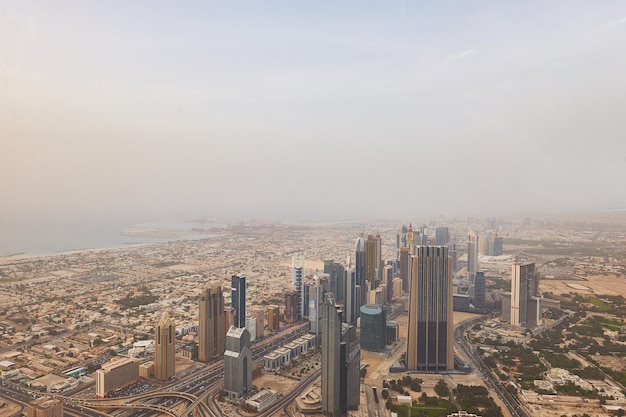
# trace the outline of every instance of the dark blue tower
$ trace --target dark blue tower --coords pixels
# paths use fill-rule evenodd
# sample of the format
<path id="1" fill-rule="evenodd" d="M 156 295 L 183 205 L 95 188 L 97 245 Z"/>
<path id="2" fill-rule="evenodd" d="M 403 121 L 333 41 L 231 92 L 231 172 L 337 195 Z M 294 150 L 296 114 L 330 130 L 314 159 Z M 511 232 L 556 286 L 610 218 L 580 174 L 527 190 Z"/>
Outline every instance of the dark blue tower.
<path id="1" fill-rule="evenodd" d="M 232 307 L 235 311 L 235 320 L 234 325 L 238 328 L 244 328 L 246 323 L 246 277 L 241 274 L 231 276 L 231 303 Z"/>

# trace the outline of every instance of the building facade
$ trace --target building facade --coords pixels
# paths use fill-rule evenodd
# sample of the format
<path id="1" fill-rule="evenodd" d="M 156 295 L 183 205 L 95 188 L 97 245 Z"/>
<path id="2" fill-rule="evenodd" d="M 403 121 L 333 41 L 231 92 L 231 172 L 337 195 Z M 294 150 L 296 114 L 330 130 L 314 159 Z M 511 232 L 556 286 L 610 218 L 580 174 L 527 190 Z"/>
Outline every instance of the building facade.
<path id="1" fill-rule="evenodd" d="M 321 326 L 322 333 L 321 350 L 321 386 L 322 408 L 323 413 L 329 417 L 339 417 L 341 413 L 340 391 L 341 355 L 341 320 L 336 308 L 333 298 L 329 295 L 321 306 L 321 313 L 322 317 Z"/>
<path id="2" fill-rule="evenodd" d="M 231 301 L 235 314 L 235 326 L 241 328 L 245 327 L 246 323 L 246 277 L 241 274 L 231 276 Z"/>
<path id="3" fill-rule="evenodd" d="M 225 349 L 226 321 L 226 316 L 224 308 L 224 299 L 221 286 L 217 285 L 211 288 L 206 288 L 201 295 L 199 309 L 199 327 L 198 334 L 199 338 L 198 349 L 198 360 L 206 363 L 213 359 L 222 355 Z"/>
<path id="4" fill-rule="evenodd" d="M 407 346 L 406 360 L 408 369 L 430 372 L 443 372 L 454 369 L 453 344 L 453 331 L 452 272 L 449 264 L 448 249 L 444 246 L 418 246 L 411 262 L 411 281 L 409 307 Z"/>
<path id="5" fill-rule="evenodd" d="M 155 331 L 155 354 L 154 358 L 155 364 L 155 379 L 165 380 L 174 376 L 175 372 L 175 359 L 176 341 L 175 336 L 176 334 L 173 322 L 167 312 L 163 312 L 160 319 L 157 324 Z"/>
<path id="6" fill-rule="evenodd" d="M 386 313 L 384 308 L 376 304 L 368 304 L 361 307 L 361 328 L 360 347 L 364 350 L 376 352 L 384 352 L 386 345 Z"/>
<path id="7" fill-rule="evenodd" d="M 229 398 L 235 399 L 239 399 L 249 392 L 252 386 L 252 366 L 253 362 L 252 353 L 250 349 L 250 333 L 244 328 L 238 328 L 232 325 L 226 335 L 226 349 L 224 355 L 224 390 Z"/>

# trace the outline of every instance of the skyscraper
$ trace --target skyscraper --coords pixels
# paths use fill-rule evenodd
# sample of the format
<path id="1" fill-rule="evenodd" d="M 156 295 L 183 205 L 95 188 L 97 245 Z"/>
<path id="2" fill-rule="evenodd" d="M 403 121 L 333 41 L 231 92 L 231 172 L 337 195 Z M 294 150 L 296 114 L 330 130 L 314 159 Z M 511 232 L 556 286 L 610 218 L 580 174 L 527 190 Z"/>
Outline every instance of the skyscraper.
<path id="1" fill-rule="evenodd" d="M 226 335 L 226 350 L 224 356 L 224 390 L 229 398 L 240 398 L 250 391 L 252 384 L 252 366 L 253 362 L 252 353 L 250 349 L 250 335 L 246 327 L 238 328 L 231 326 Z"/>
<path id="2" fill-rule="evenodd" d="M 321 353 L 321 386 L 322 410 L 325 415 L 331 417 L 339 417 L 341 412 L 340 386 L 341 356 L 340 344 L 341 342 L 341 319 L 336 309 L 334 301 L 330 294 L 321 306 L 321 313 L 322 317 L 321 326 L 322 330 Z"/>
<path id="3" fill-rule="evenodd" d="M 474 282 L 474 294 L 473 303 L 476 308 L 481 309 L 485 308 L 486 296 L 486 283 L 485 276 L 483 271 L 477 271 Z"/>
<path id="4" fill-rule="evenodd" d="M 454 368 L 453 345 L 453 333 L 452 272 L 449 266 L 448 249 L 444 246 L 418 246 L 411 262 L 411 279 L 406 360 L 408 369 L 432 372 L 443 372 Z"/>
<path id="5" fill-rule="evenodd" d="M 403 291 L 408 292 L 410 283 L 409 278 L 410 271 L 409 270 L 410 259 L 411 255 L 408 248 L 401 248 L 400 253 L 400 277 L 402 281 L 402 287 Z"/>
<path id="6" fill-rule="evenodd" d="M 276 305 L 270 305 L 267 310 L 268 314 L 268 330 L 271 331 L 278 330 L 279 328 L 279 307 Z"/>
<path id="7" fill-rule="evenodd" d="M 231 299 L 232 307 L 235 311 L 235 326 L 241 328 L 245 327 L 246 321 L 246 277 L 241 274 L 231 276 Z"/>
<path id="8" fill-rule="evenodd" d="M 439 246 L 443 246 L 447 245 L 448 241 L 450 240 L 449 233 L 449 228 L 447 227 L 439 227 L 435 229 L 435 244 Z"/>
<path id="9" fill-rule="evenodd" d="M 323 301 L 324 289 L 320 281 L 320 277 L 316 274 L 313 279 L 314 279 L 314 285 L 310 286 L 309 305 L 309 314 L 310 332 L 316 335 L 319 341 L 321 330 L 321 326 L 320 324 L 322 317 L 320 313 L 320 306 Z"/>
<path id="10" fill-rule="evenodd" d="M 345 304 L 344 319 L 346 323 L 351 324 L 355 323 L 358 315 L 357 312 L 358 307 L 357 304 L 360 306 L 360 291 L 358 296 L 357 294 L 356 287 L 357 287 L 356 280 L 356 272 L 354 267 L 345 271 Z"/>
<path id="11" fill-rule="evenodd" d="M 475 277 L 476 273 L 478 269 L 478 237 L 471 227 L 468 227 L 467 255 L 467 265 L 468 279 L 473 281 Z"/>
<path id="12" fill-rule="evenodd" d="M 284 318 L 285 322 L 291 324 L 297 322 L 298 320 L 299 303 L 298 302 L 299 298 L 297 292 L 289 292 L 285 294 L 285 309 Z"/>
<path id="13" fill-rule="evenodd" d="M 225 328 L 226 317 L 224 309 L 224 299 L 221 286 L 217 285 L 211 288 L 206 288 L 202 294 L 200 299 L 199 312 L 199 333 L 198 360 L 207 363 L 212 359 L 222 355 L 225 349 L 225 344 L 226 326 Z"/>
<path id="14" fill-rule="evenodd" d="M 366 254 L 365 238 L 361 235 L 356 241 L 355 250 L 355 263 L 356 281 L 356 285 L 360 285 L 363 289 L 365 286 Z M 358 309 L 363 304 L 363 300 L 359 300 L 359 304 Z"/>
<path id="15" fill-rule="evenodd" d="M 368 304 L 361 307 L 361 328 L 360 347 L 364 350 L 378 352 L 384 352 L 386 345 L 386 310 L 379 305 L 373 304 Z"/>
<path id="16" fill-rule="evenodd" d="M 408 230 L 406 226 L 402 225 L 399 229 L 396 235 L 396 260 L 400 261 L 400 252 L 401 248 L 407 247 L 406 236 L 407 230 Z"/>
<path id="17" fill-rule="evenodd" d="M 297 314 L 294 322 L 298 320 L 304 316 L 303 300 L 304 274 L 304 258 L 293 256 L 292 259 L 292 277 L 293 287 L 297 297 Z"/>
<path id="18" fill-rule="evenodd" d="M 341 264 L 337 263 L 333 263 L 328 269 L 329 279 L 329 287 L 328 291 L 335 295 L 335 299 L 337 303 L 343 303 L 345 300 L 345 289 L 344 268 Z"/>
<path id="19" fill-rule="evenodd" d="M 155 379 L 165 380 L 174 376 L 175 372 L 175 350 L 176 346 L 175 333 L 175 328 L 167 312 L 163 312 L 157 324 L 155 334 Z"/>
<path id="20" fill-rule="evenodd" d="M 381 240 L 380 235 L 368 235 L 367 239 L 365 242 L 365 248 L 366 252 L 365 259 L 366 259 L 365 278 L 370 290 L 376 289 L 380 282 L 382 275 Z"/>
<path id="21" fill-rule="evenodd" d="M 535 281 L 535 263 L 519 264 L 517 260 L 512 267 L 511 283 L 510 320 L 510 324 L 518 326 L 525 325 L 536 325 L 540 318 L 537 317 L 537 309 Z M 529 302 L 534 306 L 528 309 Z"/>

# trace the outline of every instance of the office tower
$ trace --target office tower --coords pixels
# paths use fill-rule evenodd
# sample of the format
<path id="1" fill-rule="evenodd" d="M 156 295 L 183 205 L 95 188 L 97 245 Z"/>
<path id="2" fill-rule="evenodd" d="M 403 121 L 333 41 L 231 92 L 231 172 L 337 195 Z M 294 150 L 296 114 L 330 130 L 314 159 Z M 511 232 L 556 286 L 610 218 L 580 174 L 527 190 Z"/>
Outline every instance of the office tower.
<path id="1" fill-rule="evenodd" d="M 324 292 L 324 289 L 320 281 L 320 277 L 316 274 L 313 279 L 314 279 L 314 285 L 310 287 L 311 290 L 309 300 L 309 321 L 310 325 L 309 332 L 317 336 L 317 340 L 319 341 L 321 330 L 321 321 L 322 317 L 320 313 L 320 305 L 322 304 Z"/>
<path id="2" fill-rule="evenodd" d="M 357 410 L 360 403 L 360 348 L 356 336 L 356 327 L 346 324 L 342 325 L 340 349 L 340 405 L 342 413 L 348 410 Z"/>
<path id="3" fill-rule="evenodd" d="M 361 328 L 360 347 L 364 350 L 378 352 L 384 352 L 386 345 L 386 310 L 379 305 L 373 304 L 368 304 L 361 307 Z"/>
<path id="4" fill-rule="evenodd" d="M 26 406 L 26 417 L 64 417 L 63 400 L 56 398 L 43 396 L 30 401 Z M 3 407 L 6 407 L 6 405 L 3 401 Z"/>
<path id="5" fill-rule="evenodd" d="M 406 235 L 408 228 L 404 225 L 402 225 L 398 231 L 396 235 L 396 260 L 400 261 L 400 252 L 401 248 L 407 247 Z"/>
<path id="6" fill-rule="evenodd" d="M 292 324 L 298 321 L 299 302 L 299 298 L 297 292 L 289 292 L 285 294 L 285 310 L 284 319 L 287 324 Z"/>
<path id="7" fill-rule="evenodd" d="M 252 366 L 253 362 L 252 353 L 250 349 L 250 335 L 246 327 L 240 328 L 231 325 L 226 335 L 226 350 L 224 356 L 224 390 L 227 396 L 235 399 L 243 397 L 251 389 L 252 383 Z"/>
<path id="8" fill-rule="evenodd" d="M 393 280 L 394 276 L 394 269 L 392 265 L 388 264 L 383 266 L 383 283 L 386 289 L 384 303 L 387 304 L 391 303 L 392 299 Z"/>
<path id="9" fill-rule="evenodd" d="M 341 412 L 340 390 L 341 354 L 340 344 L 341 342 L 341 320 L 336 308 L 332 295 L 329 294 L 324 302 L 321 306 L 321 313 L 322 317 L 321 326 L 322 330 L 321 334 L 322 338 L 321 345 L 321 386 L 322 410 L 325 415 L 331 417 L 339 417 Z"/>
<path id="10" fill-rule="evenodd" d="M 351 324 L 356 323 L 356 319 L 358 315 L 356 310 L 360 307 L 360 298 L 357 298 L 356 289 L 356 272 L 354 267 L 350 269 L 345 271 L 345 304 L 344 319 L 346 323 Z"/>
<path id="11" fill-rule="evenodd" d="M 365 277 L 366 263 L 366 250 L 365 239 L 362 235 L 356 240 L 355 251 L 355 263 L 356 281 L 356 285 L 360 285 L 361 287 L 365 287 L 365 283 L 366 279 Z M 359 300 L 359 309 L 362 304 L 364 300 Z"/>
<path id="12" fill-rule="evenodd" d="M 157 324 L 155 331 L 155 378 L 162 380 L 168 379 L 174 376 L 175 370 L 175 365 L 176 335 L 174 325 L 167 312 L 163 312 L 160 319 Z"/>
<path id="13" fill-rule="evenodd" d="M 435 229 L 435 244 L 439 246 L 446 246 L 449 240 L 449 228 L 447 227 L 439 227 Z"/>
<path id="14" fill-rule="evenodd" d="M 451 267 L 453 272 L 454 272 L 458 269 L 457 265 L 458 253 L 456 248 L 456 244 L 452 244 L 452 248 L 450 249 L 449 250 L 449 255 L 451 258 Z"/>
<path id="15" fill-rule="evenodd" d="M 302 301 L 304 278 L 304 258 L 293 256 L 292 259 L 292 277 L 293 287 L 295 292 L 297 296 L 298 303 L 297 304 L 297 315 L 295 321 L 296 321 L 303 317 L 303 299 Z"/>
<path id="16" fill-rule="evenodd" d="M 250 342 L 254 342 L 256 339 L 256 320 L 255 318 L 247 317 L 246 320 L 246 325 L 245 327 L 248 331 L 250 335 Z"/>
<path id="17" fill-rule="evenodd" d="M 303 284 L 302 286 L 301 297 L 301 317 L 304 318 L 308 318 L 309 316 L 310 294 L 310 290 L 311 286 L 308 284 Z"/>
<path id="18" fill-rule="evenodd" d="M 402 285 L 403 291 L 408 292 L 409 290 L 409 278 L 410 270 L 409 272 L 410 257 L 411 255 L 408 247 L 404 248 L 401 248 L 400 253 L 400 277 L 402 281 Z"/>
<path id="19" fill-rule="evenodd" d="M 541 299 L 536 295 L 535 274 L 535 263 L 519 264 L 517 260 L 512 267 L 511 285 L 510 306 L 510 324 L 518 326 L 524 325 L 533 326 L 541 323 Z"/>
<path id="20" fill-rule="evenodd" d="M 263 310 L 257 310 L 254 315 L 256 322 L 256 337 L 259 338 L 265 337 L 264 336 L 265 318 L 265 314 Z M 279 314 L 279 310 L 278 306 L 275 306 L 277 310 L 277 323 L 278 321 Z"/>
<path id="21" fill-rule="evenodd" d="M 225 349 L 226 320 L 226 316 L 224 308 L 224 299 L 221 286 L 217 285 L 205 289 L 201 295 L 199 309 L 199 329 L 198 334 L 199 338 L 198 351 L 198 360 L 207 363 L 213 358 L 221 356 Z"/>
<path id="22" fill-rule="evenodd" d="M 329 285 L 328 292 L 335 294 L 335 299 L 337 303 L 345 303 L 345 270 L 343 266 L 339 263 L 335 263 L 329 267 Z"/>
<path id="23" fill-rule="evenodd" d="M 474 282 L 474 293 L 473 304 L 477 309 L 481 309 L 485 308 L 486 296 L 486 281 L 485 276 L 483 271 L 477 271 Z"/>
<path id="24" fill-rule="evenodd" d="M 467 254 L 467 265 L 468 279 L 473 281 L 477 271 L 478 267 L 478 238 L 475 232 L 469 227 L 468 228 Z"/>
<path id="25" fill-rule="evenodd" d="M 227 307 L 224 312 L 225 316 L 225 329 L 231 328 L 229 327 L 235 325 L 236 325 L 236 315 L 235 310 L 231 307 Z"/>
<path id="26" fill-rule="evenodd" d="M 323 266 L 324 264 L 323 272 L 327 274 L 330 274 L 330 270 L 331 268 L 335 263 L 335 261 L 331 259 L 329 260 L 323 260 Z"/>
<path id="27" fill-rule="evenodd" d="M 366 281 L 370 286 L 370 291 L 378 287 L 382 274 L 381 265 L 382 265 L 381 254 L 381 240 L 380 235 L 368 235 L 365 245 L 366 253 L 366 262 L 365 277 Z"/>
<path id="28" fill-rule="evenodd" d="M 118 357 L 106 363 L 102 364 L 101 369 L 98 369 L 95 374 L 96 384 L 96 396 L 101 397 L 105 397 L 111 392 L 121 387 L 127 386 L 136 382 L 139 377 L 139 361 L 135 358 L 122 358 Z M 156 353 L 155 358 L 156 361 Z"/>
<path id="29" fill-rule="evenodd" d="M 245 327 L 246 313 L 246 277 L 241 274 L 231 276 L 231 303 L 232 307 L 235 311 L 235 326 L 241 328 Z"/>
<path id="30" fill-rule="evenodd" d="M 268 330 L 270 331 L 274 331 L 279 329 L 279 307 L 275 305 L 270 305 L 268 308 Z"/>
<path id="31" fill-rule="evenodd" d="M 443 372 L 454 368 L 453 348 L 452 285 L 452 272 L 449 266 L 448 249 L 444 246 L 418 246 L 416 250 L 416 255 L 412 257 L 411 266 L 411 279 L 406 360 L 408 369 L 432 372 Z"/>
<path id="32" fill-rule="evenodd" d="M 498 256 L 502 255 L 503 247 L 503 238 L 497 236 L 497 232 L 493 231 L 484 236 L 479 237 L 479 254 L 490 256 Z"/>
<path id="33" fill-rule="evenodd" d="M 396 276 L 393 280 L 393 287 L 392 285 L 393 291 L 392 290 L 393 296 L 393 298 L 397 298 L 401 297 L 403 292 L 402 285 L 402 279 Z"/>

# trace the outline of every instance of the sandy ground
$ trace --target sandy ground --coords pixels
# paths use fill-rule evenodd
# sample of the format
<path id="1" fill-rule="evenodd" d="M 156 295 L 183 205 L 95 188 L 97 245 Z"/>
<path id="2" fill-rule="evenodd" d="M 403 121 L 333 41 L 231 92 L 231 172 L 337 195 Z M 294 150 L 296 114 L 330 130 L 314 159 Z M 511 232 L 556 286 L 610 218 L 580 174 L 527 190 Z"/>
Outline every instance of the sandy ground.
<path id="1" fill-rule="evenodd" d="M 549 280 L 545 279 L 540 281 L 540 290 L 543 292 L 552 292 L 556 294 L 567 293 L 579 293 L 582 295 L 593 293 L 607 295 L 621 295 L 626 296 L 626 277 L 604 276 L 597 276 L 587 277 L 586 280 L 573 280 L 569 281 L 563 280 Z M 571 287 L 566 284 L 578 284 L 590 288 L 590 291 L 580 290 Z"/>
<path id="2" fill-rule="evenodd" d="M 253 380 L 254 385 L 259 388 L 267 388 L 277 392 L 281 394 L 285 395 L 292 391 L 295 388 L 299 381 L 298 381 L 270 373 L 263 373 L 261 376 Z"/>

